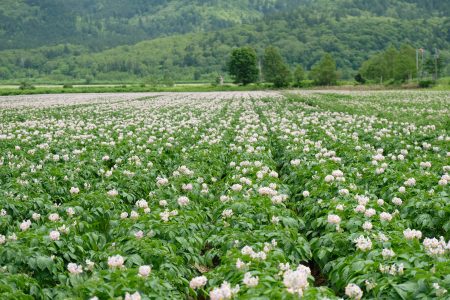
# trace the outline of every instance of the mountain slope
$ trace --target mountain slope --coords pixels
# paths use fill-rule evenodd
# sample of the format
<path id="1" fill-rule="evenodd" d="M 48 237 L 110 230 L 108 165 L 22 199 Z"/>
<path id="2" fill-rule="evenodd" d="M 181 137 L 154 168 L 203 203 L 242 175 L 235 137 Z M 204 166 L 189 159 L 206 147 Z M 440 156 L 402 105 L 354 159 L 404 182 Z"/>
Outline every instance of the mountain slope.
<path id="1" fill-rule="evenodd" d="M 344 78 L 352 77 L 361 64 L 370 55 L 391 45 L 397 46 L 406 43 L 429 50 L 435 47 L 442 50 L 442 57 L 450 56 L 446 49 L 450 49 L 450 31 L 449 6 L 443 5 L 441 1 L 403 0 L 341 0 L 335 1 L 315 0 L 302 0 L 280 1 L 272 0 L 226 1 L 188 1 L 193 6 L 181 7 L 181 1 L 162 1 L 153 8 L 157 13 L 148 15 L 143 24 L 161 24 L 177 20 L 176 14 L 169 17 L 174 10 L 195 10 L 196 22 L 184 20 L 187 25 L 178 29 L 175 25 L 166 30 L 180 31 L 177 35 L 159 32 L 153 32 L 159 37 L 132 45 L 120 46 L 95 53 L 89 41 L 77 43 L 22 50 L 8 50 L 0 52 L 0 79 L 27 78 L 39 78 L 49 81 L 55 81 L 91 78 L 104 81 L 117 80 L 130 81 L 145 77 L 152 78 L 170 77 L 176 80 L 211 79 L 219 73 L 223 74 L 229 54 L 233 47 L 251 44 L 260 54 L 267 45 L 277 46 L 289 64 L 293 66 L 299 63 L 308 69 L 326 52 L 331 53 L 336 59 Z M 124 18 L 129 24 L 136 23 L 136 15 L 145 15 L 144 11 L 135 12 L 139 6 L 125 5 L 117 0 L 117 5 L 123 5 L 123 11 L 114 19 Z M 112 14 L 111 10 L 115 1 L 111 1 L 110 6 L 96 16 L 101 20 Z M 125 40 L 117 39 L 116 44 L 127 44 Z M 157 2 L 132 0 L 132 3 Z M 22 13 L 27 14 L 31 6 L 27 6 Z M 218 18 L 230 23 L 219 23 Z M 124 30 L 129 27 L 117 27 Z"/>
<path id="2" fill-rule="evenodd" d="M 31 48 L 39 46 L 63 43 L 82 44 L 96 50 L 116 45 L 133 43 L 143 40 L 173 34 L 208 31 L 229 27 L 238 24 L 251 22 L 262 18 L 265 13 L 282 10 L 300 1 L 260 0 L 195 0 L 191 1 L 179 0 L 79 0 L 2 0 L 0 4 L 0 40 L 5 41 L 0 44 L 0 49 L 19 48 Z"/>

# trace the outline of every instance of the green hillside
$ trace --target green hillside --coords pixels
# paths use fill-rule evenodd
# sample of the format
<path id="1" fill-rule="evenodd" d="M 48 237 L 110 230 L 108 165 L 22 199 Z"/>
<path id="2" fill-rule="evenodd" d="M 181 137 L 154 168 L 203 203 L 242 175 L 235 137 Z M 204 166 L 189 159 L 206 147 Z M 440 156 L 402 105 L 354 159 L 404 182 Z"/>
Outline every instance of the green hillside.
<path id="1" fill-rule="evenodd" d="M 183 33 L 209 31 L 232 26 L 237 24 L 248 23 L 263 18 L 264 14 L 276 11 L 280 11 L 306 1 L 256 0 L 194 0 L 190 1 L 178 0 L 63 0 L 1 0 L 0 5 L 0 49 L 23 48 L 30 48 L 52 44 L 64 43 L 81 44 L 97 50 L 117 45 L 133 43 L 147 39 L 179 33 Z"/>
<path id="2" fill-rule="evenodd" d="M 22 79 L 52 81 L 88 80 L 113 81 L 151 80 L 157 78 L 167 77 L 177 80 L 209 80 L 218 74 L 224 74 L 227 60 L 232 48 L 249 44 L 256 48 L 259 54 L 269 45 L 277 46 L 290 65 L 302 64 L 307 70 L 326 52 L 331 53 L 336 59 L 343 78 L 350 78 L 368 57 L 390 45 L 399 46 L 404 43 L 429 50 L 439 48 L 443 57 L 449 57 L 450 41 L 450 7 L 441 1 L 383 0 L 368 1 L 354 0 L 325 1 L 299 0 L 282 1 L 270 0 L 226 1 L 171 1 L 115 1 L 64 1 L 64 5 L 58 8 L 68 25 L 54 28 L 53 32 L 47 33 L 43 28 L 62 17 L 52 10 L 51 17 L 44 18 L 44 14 L 55 1 L 7 1 L 0 5 L 0 16 L 3 40 L 7 35 L 12 43 L 21 49 L 5 50 L 0 52 L 0 80 Z M 10 20 L 21 20 L 22 26 L 5 30 L 5 15 L 2 11 L 13 11 L 7 15 Z M 42 21 L 42 26 L 36 26 L 34 38 L 26 39 L 29 23 L 37 18 Z"/>

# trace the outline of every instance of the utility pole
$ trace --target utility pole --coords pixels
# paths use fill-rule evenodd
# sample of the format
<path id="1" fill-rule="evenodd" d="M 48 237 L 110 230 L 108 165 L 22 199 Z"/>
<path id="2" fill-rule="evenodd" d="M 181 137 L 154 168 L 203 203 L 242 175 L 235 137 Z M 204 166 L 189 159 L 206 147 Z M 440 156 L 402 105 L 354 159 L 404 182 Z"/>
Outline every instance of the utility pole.
<path id="1" fill-rule="evenodd" d="M 418 80 L 419 77 L 419 51 L 420 50 L 416 49 L 416 76 Z"/>
<path id="2" fill-rule="evenodd" d="M 425 50 L 423 48 L 419 48 L 421 49 L 418 49 L 421 54 L 421 59 L 420 74 L 420 79 L 424 78 L 423 77 L 424 63 L 424 54 Z"/>
<path id="3" fill-rule="evenodd" d="M 262 68 L 261 59 L 259 59 L 258 63 L 259 77 L 259 81 L 262 82 L 263 82 L 264 78 L 263 77 Z"/>

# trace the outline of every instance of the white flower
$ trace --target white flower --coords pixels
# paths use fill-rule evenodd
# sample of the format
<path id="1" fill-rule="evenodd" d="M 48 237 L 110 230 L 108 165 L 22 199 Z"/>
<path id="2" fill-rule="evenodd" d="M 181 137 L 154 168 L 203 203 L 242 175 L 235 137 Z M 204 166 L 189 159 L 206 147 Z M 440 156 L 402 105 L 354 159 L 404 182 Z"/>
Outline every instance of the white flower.
<path id="1" fill-rule="evenodd" d="M 350 195 L 349 194 L 349 190 L 347 189 L 341 189 L 337 192 L 342 196 Z"/>
<path id="2" fill-rule="evenodd" d="M 231 189 L 234 191 L 241 191 L 242 189 L 242 185 L 238 184 L 235 184 L 231 186 Z"/>
<path id="3" fill-rule="evenodd" d="M 392 216 L 391 214 L 386 212 L 382 212 L 381 214 L 380 212 L 380 220 L 384 221 L 388 221 L 388 222 L 392 220 Z"/>
<path id="4" fill-rule="evenodd" d="M 300 165 L 301 162 L 300 159 L 293 159 L 295 160 L 291 160 L 290 163 L 292 166 L 296 166 Z"/>
<path id="5" fill-rule="evenodd" d="M 329 214 L 331 215 L 328 215 L 328 222 L 331 224 L 339 224 L 341 222 L 341 218 L 338 216 L 333 214 Z"/>
<path id="6" fill-rule="evenodd" d="M 332 172 L 332 176 L 336 177 L 334 178 L 342 177 L 344 176 L 343 172 L 339 170 L 335 170 L 333 171 Z"/>
<path id="7" fill-rule="evenodd" d="M 433 256 L 440 256 L 450 251 L 450 242 L 447 244 L 445 241 L 444 237 L 441 236 L 439 240 L 435 238 L 425 238 L 423 242 L 423 245 L 428 255 Z"/>
<path id="8" fill-rule="evenodd" d="M 122 219 L 126 219 L 128 217 L 128 213 L 127 212 L 123 212 L 120 214 L 120 218 Z"/>
<path id="9" fill-rule="evenodd" d="M 239 258 L 238 258 L 236 262 L 236 268 L 240 270 L 241 269 L 245 268 L 248 265 L 244 262 Z"/>
<path id="10" fill-rule="evenodd" d="M 222 213 L 222 217 L 225 218 L 230 218 L 233 214 L 233 213 L 232 209 L 225 209 Z"/>
<path id="11" fill-rule="evenodd" d="M 192 280 L 191 278 L 190 285 L 189 283 L 190 288 L 195 289 L 204 287 L 207 283 L 208 279 L 204 276 L 200 276 L 196 277 L 195 276 Z"/>
<path id="12" fill-rule="evenodd" d="M 135 207 L 146 209 L 144 208 L 148 208 L 148 204 L 146 200 L 142 199 L 141 199 L 137 201 L 135 205 L 137 206 Z"/>
<path id="13" fill-rule="evenodd" d="M 132 294 L 129 294 L 128 291 L 125 295 L 125 299 L 123 300 L 141 300 L 141 297 L 139 293 L 137 292 L 136 292 Z"/>
<path id="14" fill-rule="evenodd" d="M 258 285 L 259 281 L 259 280 L 258 276 L 252 276 L 250 272 L 246 272 L 244 276 L 243 283 L 248 287 L 254 287 Z"/>
<path id="15" fill-rule="evenodd" d="M 238 293 L 240 289 L 239 285 L 236 285 L 233 289 L 231 286 L 228 282 L 224 281 L 220 287 L 220 288 L 217 287 L 212 290 L 209 295 L 211 300 L 227 300 L 231 299 Z"/>
<path id="16" fill-rule="evenodd" d="M 416 184 L 416 180 L 414 178 L 410 178 L 404 182 L 404 185 L 409 186 L 415 186 Z"/>
<path id="17" fill-rule="evenodd" d="M 118 195 L 118 191 L 114 189 L 110 190 L 107 192 L 107 195 L 113 197 Z"/>
<path id="18" fill-rule="evenodd" d="M 139 267 L 139 276 L 144 277 L 148 277 L 151 271 L 151 267 L 147 265 L 144 265 Z"/>
<path id="19" fill-rule="evenodd" d="M 339 203 L 336 207 L 336 210 L 343 211 L 344 209 L 344 205 L 340 204 Z"/>
<path id="20" fill-rule="evenodd" d="M 108 266 L 111 268 L 122 268 L 124 263 L 124 258 L 120 255 L 116 255 L 114 256 L 108 257 Z"/>
<path id="21" fill-rule="evenodd" d="M 0 233 L 0 244 L 2 244 L 6 243 L 6 239 L 5 235 L 1 235 Z"/>
<path id="22" fill-rule="evenodd" d="M 372 247 L 372 243 L 369 237 L 366 238 L 362 235 L 360 236 L 354 240 L 354 243 L 356 243 L 356 247 L 362 251 L 366 251 L 371 249 Z"/>
<path id="23" fill-rule="evenodd" d="M 324 180 L 325 180 L 325 182 L 329 183 L 335 180 L 335 177 L 332 175 L 327 175 Z"/>
<path id="24" fill-rule="evenodd" d="M 384 259 L 386 259 L 391 258 L 395 256 L 395 252 L 391 249 L 384 248 L 382 251 L 382 255 Z"/>
<path id="25" fill-rule="evenodd" d="M 345 293 L 349 298 L 359 300 L 362 298 L 363 294 L 362 290 L 355 284 L 351 283 L 347 285 L 345 289 Z"/>
<path id="26" fill-rule="evenodd" d="M 170 212 L 166 210 L 167 211 L 165 211 L 161 213 L 160 212 L 160 217 L 164 222 L 168 222 L 169 221 L 170 213 Z"/>
<path id="27" fill-rule="evenodd" d="M 365 211 L 365 206 L 363 205 L 358 205 L 354 210 L 355 212 L 364 213 Z"/>
<path id="28" fill-rule="evenodd" d="M 40 219 L 41 215 L 37 213 L 33 213 L 32 215 L 32 219 L 36 221 Z"/>
<path id="29" fill-rule="evenodd" d="M 70 193 L 73 194 L 78 194 L 80 191 L 80 189 L 76 187 L 71 187 L 70 189 Z"/>
<path id="30" fill-rule="evenodd" d="M 49 215 L 48 219 L 53 222 L 55 222 L 59 220 L 60 218 L 58 214 L 57 213 L 53 213 Z"/>
<path id="31" fill-rule="evenodd" d="M 168 184 L 169 182 L 167 178 L 163 178 L 159 177 L 157 179 L 157 185 L 159 186 L 163 186 Z"/>
<path id="32" fill-rule="evenodd" d="M 29 220 L 25 220 L 27 221 L 23 221 L 19 226 L 19 228 L 23 231 L 24 231 L 28 230 L 31 225 L 31 221 Z"/>
<path id="33" fill-rule="evenodd" d="M 139 216 L 139 214 L 135 211 L 131 211 L 130 216 L 131 219 L 137 219 Z"/>
<path id="34" fill-rule="evenodd" d="M 142 230 L 140 230 L 136 232 L 135 231 L 134 236 L 138 239 L 139 239 L 143 238 L 144 234 Z"/>
<path id="35" fill-rule="evenodd" d="M 254 250 L 249 246 L 248 245 L 244 246 L 241 250 L 241 253 L 244 255 L 250 255 L 254 253 Z"/>
<path id="36" fill-rule="evenodd" d="M 407 240 L 411 240 L 417 238 L 417 239 L 421 239 L 422 235 L 421 231 L 415 230 L 414 229 L 412 230 L 409 228 L 403 231 L 404 236 Z"/>
<path id="37" fill-rule="evenodd" d="M 185 191 L 191 191 L 193 189 L 193 185 L 189 183 L 190 184 L 184 184 L 182 185 L 182 189 Z"/>
<path id="38" fill-rule="evenodd" d="M 74 263 L 69 263 L 67 267 L 68 271 L 72 274 L 79 274 L 83 272 L 82 266 L 80 265 L 78 265 Z"/>
<path id="39" fill-rule="evenodd" d="M 84 269 L 91 271 L 94 269 L 95 263 L 91 261 L 88 258 L 85 262 L 86 264 L 86 268 Z"/>
<path id="40" fill-rule="evenodd" d="M 59 240 L 60 236 L 60 235 L 59 231 L 52 231 L 49 233 L 49 237 L 53 240 L 55 241 Z"/>
<path id="41" fill-rule="evenodd" d="M 395 197 L 392 199 L 392 203 L 398 206 L 402 205 L 402 203 L 403 203 L 401 199 L 397 197 Z"/>
<path id="42" fill-rule="evenodd" d="M 283 283 L 289 293 L 296 294 L 301 297 L 303 295 L 304 291 L 309 285 L 308 281 L 308 277 L 311 273 L 309 268 L 301 265 L 295 271 L 288 269 L 283 275 Z"/>
<path id="43" fill-rule="evenodd" d="M 269 187 L 262 187 L 258 189 L 258 193 L 262 196 L 268 195 L 269 196 L 275 196 L 277 195 L 277 191 Z"/>
<path id="44" fill-rule="evenodd" d="M 367 221 L 362 225 L 362 228 L 367 231 L 368 231 L 372 230 L 373 226 L 371 222 Z"/>
<path id="45" fill-rule="evenodd" d="M 310 196 L 310 192 L 306 190 L 304 191 L 303 191 L 302 195 L 304 196 L 302 197 L 306 197 L 305 198 Z"/>
<path id="46" fill-rule="evenodd" d="M 271 221 L 273 224 L 278 224 L 280 220 L 281 219 L 277 216 L 272 216 Z"/>
<path id="47" fill-rule="evenodd" d="M 184 196 L 180 196 L 182 197 L 179 197 L 177 201 L 180 206 L 187 206 L 189 204 L 189 200 L 188 197 Z"/>
<path id="48" fill-rule="evenodd" d="M 71 217 L 75 214 L 75 210 L 71 207 L 70 207 L 66 209 L 66 213 Z"/>
<path id="49" fill-rule="evenodd" d="M 168 205 L 168 204 L 167 200 L 160 200 L 159 203 L 160 206 L 164 207 Z"/>
<path id="50" fill-rule="evenodd" d="M 375 209 L 371 208 L 370 208 L 366 210 L 364 214 L 366 217 L 370 218 L 376 214 L 376 213 Z"/>

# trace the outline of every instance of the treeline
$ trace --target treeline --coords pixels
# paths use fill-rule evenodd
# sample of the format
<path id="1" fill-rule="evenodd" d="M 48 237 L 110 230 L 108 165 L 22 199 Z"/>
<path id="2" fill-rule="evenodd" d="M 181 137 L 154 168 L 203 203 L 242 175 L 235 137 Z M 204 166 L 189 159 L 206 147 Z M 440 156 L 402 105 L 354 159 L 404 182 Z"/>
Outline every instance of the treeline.
<path id="1" fill-rule="evenodd" d="M 415 49 L 409 45 L 403 45 L 398 49 L 392 46 L 384 51 L 373 56 L 362 65 L 357 81 L 364 83 L 365 79 L 382 82 L 403 82 L 414 79 L 431 78 L 436 81 L 442 74 L 444 70 L 444 65 L 446 58 L 441 55 L 439 49 L 428 50 L 422 49 Z"/>
<path id="2" fill-rule="evenodd" d="M 244 47 L 233 50 L 228 63 L 228 71 L 236 83 L 246 85 L 250 83 L 261 82 L 272 83 L 274 87 L 279 88 L 291 86 L 300 87 L 305 86 L 305 80 L 309 78 L 309 83 L 320 86 L 331 85 L 336 85 L 341 76 L 334 58 L 327 52 L 307 73 L 300 63 L 293 69 L 285 62 L 278 49 L 272 46 L 265 49 L 264 55 L 260 58 L 252 47 Z M 372 83 L 380 83 L 397 84 L 415 80 L 422 85 L 430 85 L 426 79 L 438 80 L 442 73 L 443 65 L 443 58 L 436 49 L 434 54 L 426 54 L 424 49 L 415 49 L 408 45 L 403 45 L 398 49 L 392 46 L 368 59 L 362 66 L 353 79 L 358 83 L 363 84 L 367 82 Z"/>

